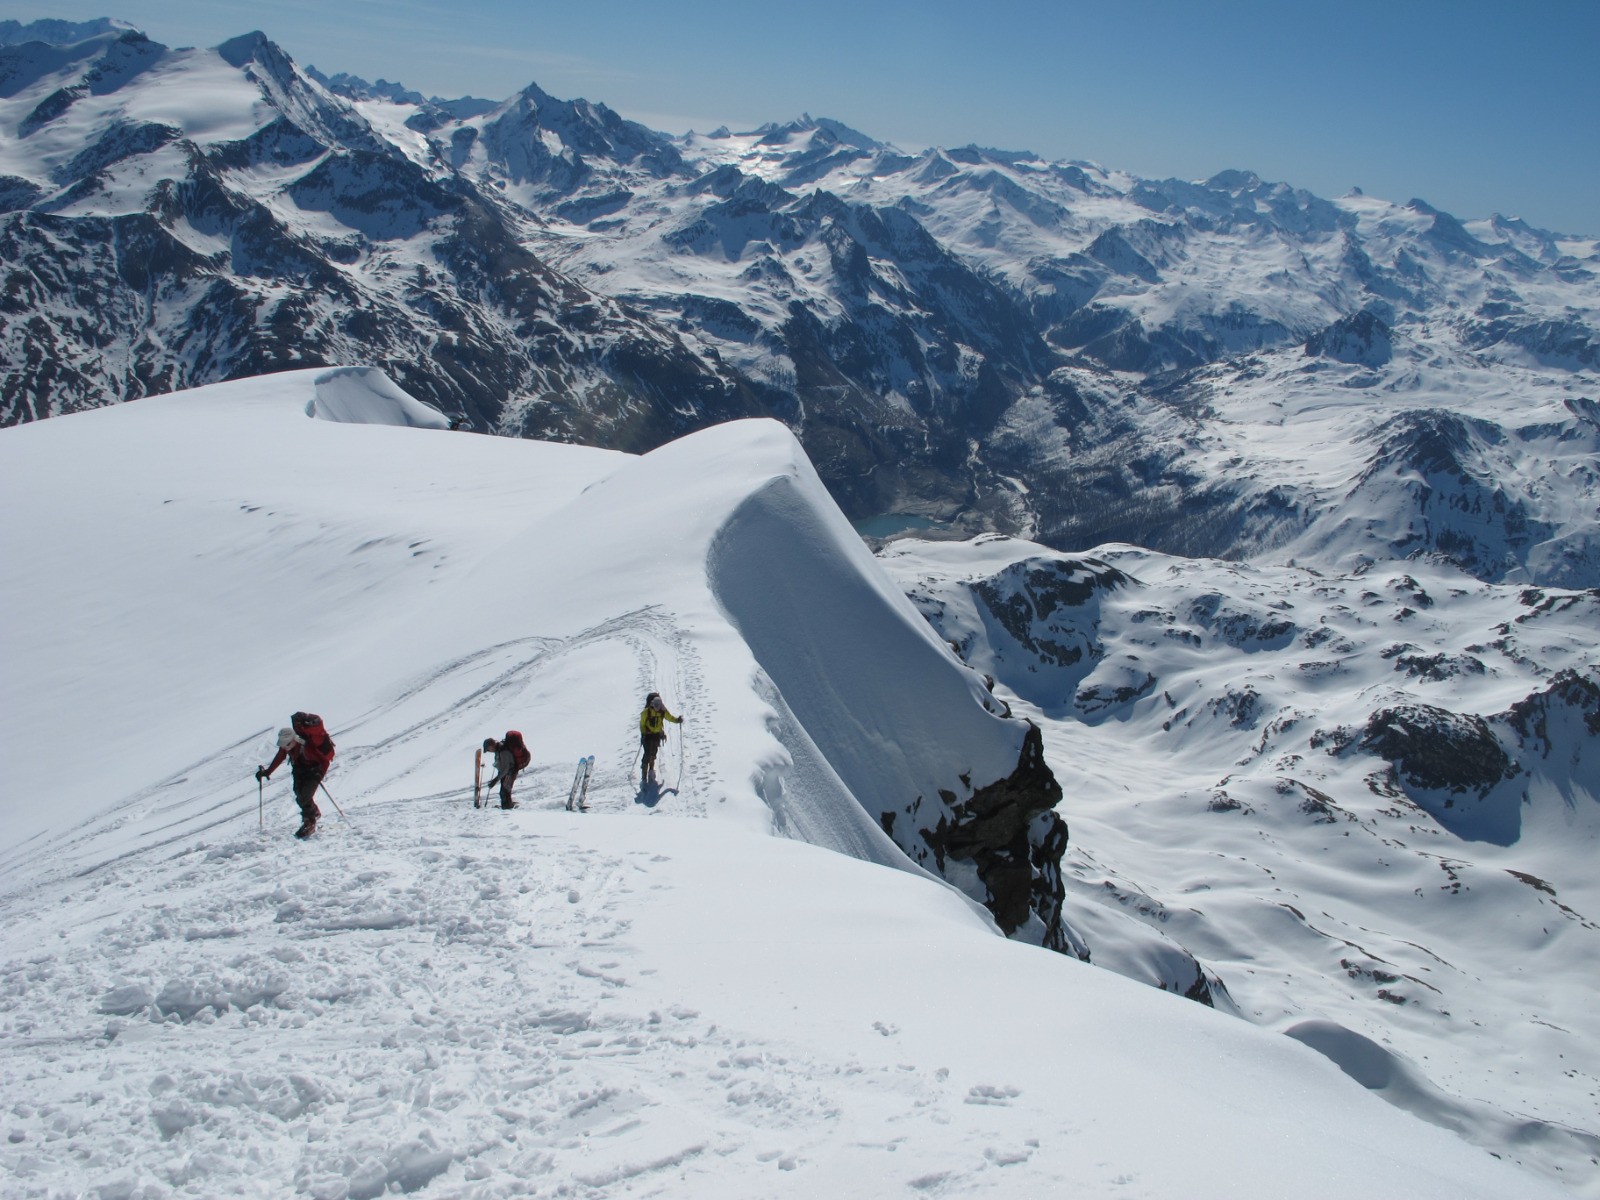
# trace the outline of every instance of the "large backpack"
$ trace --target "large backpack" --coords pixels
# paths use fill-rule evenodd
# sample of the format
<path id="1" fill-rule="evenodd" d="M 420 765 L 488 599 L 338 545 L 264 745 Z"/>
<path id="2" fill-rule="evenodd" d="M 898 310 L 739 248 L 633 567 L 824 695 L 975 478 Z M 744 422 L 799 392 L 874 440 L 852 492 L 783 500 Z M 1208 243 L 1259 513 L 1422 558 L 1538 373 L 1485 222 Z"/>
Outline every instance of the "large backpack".
<path id="1" fill-rule="evenodd" d="M 307 765 L 325 771 L 335 756 L 335 747 L 319 715 L 297 711 L 291 719 L 294 730 L 303 742 L 301 758 Z"/>
<path id="2" fill-rule="evenodd" d="M 531 761 L 531 753 L 526 746 L 522 735 L 519 731 L 511 730 L 506 733 L 503 743 L 506 749 L 511 752 L 515 766 L 519 771 L 527 767 Z"/>

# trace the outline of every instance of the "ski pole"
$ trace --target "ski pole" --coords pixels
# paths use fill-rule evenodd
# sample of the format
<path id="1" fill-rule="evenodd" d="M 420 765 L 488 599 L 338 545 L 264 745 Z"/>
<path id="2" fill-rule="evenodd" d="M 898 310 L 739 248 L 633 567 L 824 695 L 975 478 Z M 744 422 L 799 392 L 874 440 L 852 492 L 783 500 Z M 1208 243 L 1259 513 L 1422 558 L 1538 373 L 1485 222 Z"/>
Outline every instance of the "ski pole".
<path id="1" fill-rule="evenodd" d="M 262 778 L 258 772 L 257 776 L 258 784 L 258 830 L 264 831 L 264 784 Z"/>
<path id="2" fill-rule="evenodd" d="M 343 820 L 348 821 L 348 818 L 342 809 L 323 783 L 319 779 L 319 784 L 324 794 L 334 806 Z"/>

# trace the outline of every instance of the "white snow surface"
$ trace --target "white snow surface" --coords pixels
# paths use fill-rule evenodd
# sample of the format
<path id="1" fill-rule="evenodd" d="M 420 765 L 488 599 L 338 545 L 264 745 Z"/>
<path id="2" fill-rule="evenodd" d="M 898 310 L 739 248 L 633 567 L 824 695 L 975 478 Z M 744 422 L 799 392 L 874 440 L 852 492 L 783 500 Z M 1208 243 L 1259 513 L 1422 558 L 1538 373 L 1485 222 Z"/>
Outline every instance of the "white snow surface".
<path id="1" fill-rule="evenodd" d="M 227 384 L 0 431 L 0 491 L 14 517 L 0 533 L 4 710 L 0 934 L 0 1190 L 8 1196 L 590 1196 L 1537 1197 L 1564 1193 L 1447 1132 L 1386 1107 L 1315 1050 L 1319 1026 L 1286 1037 L 998 934 L 975 905 L 874 839 L 867 792 L 1003 762 L 1013 730 L 853 539 L 789 433 L 768 421 L 721 426 L 645 456 L 309 417 L 320 370 Z M 289 711 L 321 711 L 339 745 L 321 830 L 300 844 L 282 775 L 266 787 L 260 824 L 251 775 Z M 509 726 L 524 730 L 535 755 L 512 813 L 471 807 L 471 748 Z M 639 697 L 653 688 L 687 719 L 669 743 L 659 799 L 630 784 Z M 563 811 L 573 761 L 596 754 L 592 812 Z M 793 591 L 771 581 L 803 567 Z"/>
<path id="2" fill-rule="evenodd" d="M 1218 1005 L 1312 1045 L 1390 1102 L 1592 1195 L 1600 1194 L 1600 1022 L 1591 997 L 1600 947 L 1600 894 L 1593 868 L 1600 837 L 1600 761 L 1593 732 L 1554 706 L 1543 741 L 1519 743 L 1504 715 L 1563 675 L 1596 680 L 1600 593 L 1497 586 L 1418 563 L 1378 564 L 1354 574 L 1178 558 L 1119 544 L 1076 556 L 993 534 L 967 543 L 897 540 L 879 558 L 970 663 L 997 678 L 996 694 L 1041 725 L 1073 840 L 1063 861 L 1068 917 L 1098 964 L 1159 987 L 1186 991 L 1199 967 L 1222 984 Z M 1525 769 L 1483 793 L 1421 790 L 1397 778 L 1361 738 L 1374 712 L 1408 704 L 1485 718 Z M 1007 589 L 1029 571 L 1036 581 L 1027 593 Z"/>
<path id="3" fill-rule="evenodd" d="M 380 424 L 439 429 L 449 429 L 450 421 L 435 408 L 410 396 L 379 369 L 365 366 L 335 368 L 317 376 L 313 382 L 314 396 L 307 406 L 308 415 L 326 420 L 360 424 Z"/>

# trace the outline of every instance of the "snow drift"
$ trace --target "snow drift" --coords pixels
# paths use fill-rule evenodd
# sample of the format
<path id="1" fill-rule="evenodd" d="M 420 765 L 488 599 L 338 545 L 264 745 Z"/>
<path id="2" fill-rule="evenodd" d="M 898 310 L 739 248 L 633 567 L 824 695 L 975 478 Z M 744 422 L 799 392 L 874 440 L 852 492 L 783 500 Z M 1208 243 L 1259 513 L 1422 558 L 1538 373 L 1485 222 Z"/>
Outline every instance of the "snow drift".
<path id="1" fill-rule="evenodd" d="M 379 369 L 365 366 L 336 368 L 317 376 L 313 384 L 314 396 L 307 406 L 307 415 L 327 420 L 363 424 L 381 424 L 440 429 L 448 429 L 451 423 L 441 412 L 409 395 Z"/>

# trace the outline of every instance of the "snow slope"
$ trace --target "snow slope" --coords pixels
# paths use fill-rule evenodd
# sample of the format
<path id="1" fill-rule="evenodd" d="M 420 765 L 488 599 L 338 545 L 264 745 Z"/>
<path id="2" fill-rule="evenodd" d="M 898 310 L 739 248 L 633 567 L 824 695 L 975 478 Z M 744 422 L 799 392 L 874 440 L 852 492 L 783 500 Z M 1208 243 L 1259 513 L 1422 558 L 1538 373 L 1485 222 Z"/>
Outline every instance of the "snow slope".
<path id="1" fill-rule="evenodd" d="M 1547 1185 L 1438 1129 L 1394 1114 L 1307 1046 L 996 933 L 979 906 L 894 853 L 858 791 L 931 776 L 936 762 L 994 768 L 1016 735 L 849 538 L 788 432 L 766 421 L 717 428 L 641 457 L 384 424 L 312 419 L 320 372 L 287 372 L 0 432 L 0 488 L 16 520 L 0 532 L 5 697 L 0 1018 L 6 1195 L 193 1195 L 749 1195 L 1545 1196 Z M 327 783 L 339 805 L 310 844 L 295 843 L 283 779 L 268 786 L 261 829 L 250 781 L 288 711 L 307 706 L 327 716 L 341 752 Z M 470 807 L 470 748 L 507 725 L 524 729 L 535 754 L 512 814 Z M 658 795 L 631 785 L 636 705 L 651 687 L 687 716 Z M 804 612 L 739 576 L 818 565 Z M 562 812 L 573 759 L 598 756 L 592 813 Z M 828 669 L 842 655 L 871 656 L 883 638 L 903 693 L 884 689 L 866 664 Z M 861 747 L 872 738 L 921 750 L 874 771 Z M 904 713 L 930 714 L 941 736 L 914 741 Z M 796 664 L 781 631 L 809 644 L 815 663 Z M 349 409 L 382 409 L 382 376 Z"/>
<path id="2" fill-rule="evenodd" d="M 1190 993 L 1319 1048 L 1393 1103 L 1593 1193 L 1600 1147 L 1600 1027 L 1592 1001 L 1594 965 L 1600 958 L 1600 894 L 1592 867 L 1600 840 L 1600 656 L 1600 593 L 1490 585 L 1449 570 L 1389 562 L 1350 575 L 1183 559 L 1116 544 L 1068 556 L 1022 540 L 991 537 L 968 543 L 893 542 L 879 557 L 969 662 L 998 678 L 996 693 L 1041 723 L 1074 837 L 1066 862 L 1069 918 L 1087 939 L 1094 962 L 1154 985 Z"/>

